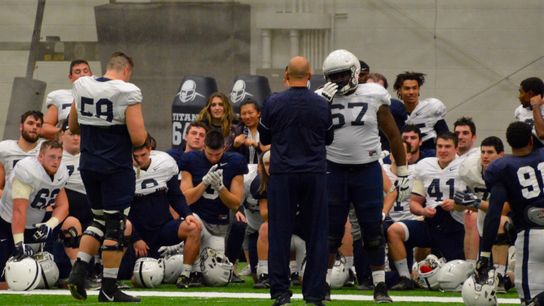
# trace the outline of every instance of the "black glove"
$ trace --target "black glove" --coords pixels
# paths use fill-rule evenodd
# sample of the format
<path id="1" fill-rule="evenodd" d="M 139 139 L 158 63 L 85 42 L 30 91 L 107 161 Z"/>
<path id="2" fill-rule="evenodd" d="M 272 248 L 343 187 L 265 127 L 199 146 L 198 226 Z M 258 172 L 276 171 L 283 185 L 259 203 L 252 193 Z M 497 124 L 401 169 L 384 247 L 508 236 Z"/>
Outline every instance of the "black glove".
<path id="1" fill-rule="evenodd" d="M 52 229 L 48 224 L 44 223 L 40 223 L 35 225 L 36 226 L 36 230 L 34 234 L 33 233 L 33 238 L 38 242 L 43 242 L 47 240 L 52 233 Z"/>
<path id="2" fill-rule="evenodd" d="M 489 272 L 494 269 L 493 265 L 491 264 L 490 263 L 490 257 L 480 256 L 476 264 L 476 270 L 475 279 L 479 284 L 483 284 L 484 283 L 488 280 L 489 276 Z"/>
<path id="3" fill-rule="evenodd" d="M 456 191 L 454 195 L 454 200 L 455 204 L 465 206 L 470 208 L 474 208 L 478 209 L 480 206 L 481 200 L 473 193 L 469 191 Z"/>
<path id="4" fill-rule="evenodd" d="M 28 245 L 24 244 L 22 241 L 15 244 L 15 250 L 13 256 L 17 259 L 15 260 L 20 260 L 26 257 L 32 256 L 34 254 L 34 250 Z"/>

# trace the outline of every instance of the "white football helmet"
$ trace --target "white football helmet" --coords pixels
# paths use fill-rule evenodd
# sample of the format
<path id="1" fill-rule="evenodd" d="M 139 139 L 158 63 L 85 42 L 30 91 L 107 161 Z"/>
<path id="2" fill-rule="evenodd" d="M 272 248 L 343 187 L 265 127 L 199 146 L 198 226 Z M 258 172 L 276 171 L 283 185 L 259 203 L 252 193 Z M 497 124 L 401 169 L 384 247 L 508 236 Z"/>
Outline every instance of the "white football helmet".
<path id="1" fill-rule="evenodd" d="M 342 288 L 344 286 L 347 281 L 349 277 L 349 272 L 345 265 L 346 261 L 345 257 L 341 256 L 340 258 L 336 260 L 332 269 L 331 277 L 330 282 L 330 287 L 334 289 Z"/>
<path id="2" fill-rule="evenodd" d="M 439 285 L 441 290 L 446 291 L 451 291 L 460 292 L 462 288 L 463 284 L 474 272 L 474 265 L 468 261 L 462 260 L 452 260 L 443 265 L 438 273 L 438 279 Z"/>
<path id="3" fill-rule="evenodd" d="M 163 283 L 171 284 L 176 283 L 177 279 L 181 274 L 183 270 L 183 254 L 176 254 L 174 255 L 168 256 L 159 259 L 159 265 L 163 268 L 163 272 L 164 276 L 163 279 Z"/>
<path id="4" fill-rule="evenodd" d="M 464 304 L 468 306 L 492 306 L 497 305 L 496 289 L 499 282 L 498 278 L 494 270 L 491 270 L 488 276 L 489 276 L 487 280 L 484 284 L 479 284 L 476 280 L 474 275 L 468 278 L 464 283 L 462 287 L 462 296 Z"/>
<path id="5" fill-rule="evenodd" d="M 48 252 L 44 251 L 39 253 L 38 253 L 33 256 L 40 266 L 41 268 L 41 273 L 38 286 L 35 288 L 44 289 L 49 289 L 53 287 L 57 282 L 59 278 L 59 270 L 54 260 L 54 256 Z"/>
<path id="6" fill-rule="evenodd" d="M 201 255 L 201 259 L 200 263 L 203 276 L 203 280 L 206 285 L 211 286 L 223 286 L 227 285 L 230 281 L 233 271 L 233 265 L 224 254 L 217 251 L 211 248 L 207 247 L 202 250 Z"/>
<path id="7" fill-rule="evenodd" d="M 414 265 L 414 268 L 413 268 L 418 276 L 417 281 L 421 288 L 425 288 L 431 290 L 438 290 L 439 286 L 438 279 L 438 273 L 441 267 L 445 262 L 434 255 L 430 254 L 423 260 Z"/>
<path id="8" fill-rule="evenodd" d="M 350 91 L 356 87 L 358 83 L 358 78 L 360 71 L 360 64 L 358 58 L 350 52 L 346 50 L 342 49 L 337 49 L 339 50 L 332 51 L 325 59 L 323 63 L 323 73 L 327 82 L 330 82 L 331 80 L 330 76 L 333 74 L 346 71 L 350 71 L 350 81 L 346 84 L 339 84 L 338 93 L 343 95 Z"/>
<path id="9" fill-rule="evenodd" d="M 154 258 L 146 257 L 142 257 L 137 259 L 133 271 L 133 280 L 136 286 L 141 287 L 149 288 L 153 288 L 158 286 L 162 283 L 163 277 L 163 268 L 159 264 L 158 260 Z"/>
<path id="10" fill-rule="evenodd" d="M 10 289 L 16 291 L 27 291 L 35 289 L 38 285 L 40 280 L 41 274 L 41 267 L 35 259 L 31 257 L 26 257 L 20 260 L 15 260 L 15 257 L 10 257 L 6 263 L 4 271 L 5 275 L 5 278 Z"/>

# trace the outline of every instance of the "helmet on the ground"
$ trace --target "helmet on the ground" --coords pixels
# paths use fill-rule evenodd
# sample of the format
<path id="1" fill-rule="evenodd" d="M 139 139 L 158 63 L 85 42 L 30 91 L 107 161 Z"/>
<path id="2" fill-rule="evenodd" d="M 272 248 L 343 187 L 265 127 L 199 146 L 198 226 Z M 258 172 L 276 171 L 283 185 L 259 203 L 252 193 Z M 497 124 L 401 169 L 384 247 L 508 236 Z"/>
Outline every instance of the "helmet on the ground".
<path id="1" fill-rule="evenodd" d="M 497 275 L 493 269 L 489 274 L 488 279 L 482 283 L 477 283 L 475 275 L 470 276 L 464 283 L 462 287 L 462 296 L 464 304 L 468 306 L 492 306 L 497 305 L 496 289 L 499 281 Z"/>
<path id="2" fill-rule="evenodd" d="M 430 290 L 438 290 L 439 286 L 438 279 L 438 273 L 440 268 L 443 264 L 443 261 L 439 259 L 434 255 L 430 254 L 423 260 L 414 265 L 414 269 L 417 275 L 417 281 L 420 287 L 429 289 Z"/>
<path id="3" fill-rule="evenodd" d="M 164 275 L 163 279 L 163 283 L 171 284 L 176 283 L 177 279 L 181 274 L 183 270 L 183 254 L 176 254 L 174 255 L 168 256 L 159 259 L 159 264 L 163 269 Z"/>
<path id="4" fill-rule="evenodd" d="M 331 272 L 330 287 L 334 289 L 342 288 L 345 284 L 347 281 L 349 277 L 349 272 L 347 268 L 346 267 L 346 260 L 344 256 L 340 256 L 335 262 Z"/>
<path id="5" fill-rule="evenodd" d="M 57 282 L 59 278 L 59 270 L 54 260 L 54 256 L 48 252 L 44 251 L 39 253 L 38 253 L 33 256 L 40 266 L 41 268 L 41 273 L 39 281 L 37 288 L 44 289 L 49 289 L 53 287 Z"/>
<path id="6" fill-rule="evenodd" d="M 163 268 L 159 264 L 158 260 L 154 258 L 148 257 L 141 257 L 136 260 L 133 271 L 133 280 L 136 286 L 141 287 L 149 288 L 153 288 L 158 286 L 162 283 L 163 277 Z"/>
<path id="7" fill-rule="evenodd" d="M 31 257 L 25 257 L 21 260 L 17 260 L 13 257 L 10 257 L 6 263 L 4 271 L 7 284 L 10 289 L 16 291 L 27 291 L 35 289 L 38 285 L 40 280 L 41 274 L 41 268 L 37 261 Z"/>
<path id="8" fill-rule="evenodd" d="M 228 284 L 232 276 L 233 270 L 233 265 L 226 256 L 222 253 L 208 247 L 203 249 L 201 253 L 201 268 L 203 276 L 203 280 L 206 285 L 211 286 L 224 286 Z"/>
<path id="9" fill-rule="evenodd" d="M 438 279 L 439 285 L 441 290 L 446 291 L 453 291 L 460 292 L 462 288 L 463 284 L 474 272 L 474 265 L 468 261 L 462 260 L 452 260 L 443 265 L 438 273 Z"/>

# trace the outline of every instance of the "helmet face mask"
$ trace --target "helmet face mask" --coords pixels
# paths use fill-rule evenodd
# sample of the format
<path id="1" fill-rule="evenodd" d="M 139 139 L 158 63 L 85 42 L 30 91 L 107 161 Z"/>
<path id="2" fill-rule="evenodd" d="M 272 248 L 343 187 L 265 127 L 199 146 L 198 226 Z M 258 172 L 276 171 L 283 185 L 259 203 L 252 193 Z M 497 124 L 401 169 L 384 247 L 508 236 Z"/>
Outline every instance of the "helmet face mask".
<path id="1" fill-rule="evenodd" d="M 466 280 L 463 285 L 462 290 L 462 295 L 463 301 L 465 305 L 472 306 L 490 306 L 497 305 L 496 289 L 499 281 L 497 276 L 494 270 L 491 270 L 488 275 L 488 279 L 482 284 L 478 283 L 475 278 L 475 275 L 473 275 Z"/>
<path id="2" fill-rule="evenodd" d="M 357 87 L 360 68 L 360 64 L 358 58 L 348 51 L 346 50 L 340 49 L 332 52 L 325 58 L 323 65 L 323 71 L 325 78 L 328 82 L 332 82 L 338 84 L 338 94 L 345 95 L 351 92 Z"/>

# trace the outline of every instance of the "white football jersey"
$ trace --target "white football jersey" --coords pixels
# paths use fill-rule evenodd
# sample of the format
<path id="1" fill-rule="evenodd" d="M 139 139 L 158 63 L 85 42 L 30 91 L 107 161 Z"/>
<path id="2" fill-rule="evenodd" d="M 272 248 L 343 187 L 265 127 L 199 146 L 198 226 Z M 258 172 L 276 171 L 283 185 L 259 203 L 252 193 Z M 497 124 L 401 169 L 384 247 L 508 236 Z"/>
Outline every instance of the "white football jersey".
<path id="1" fill-rule="evenodd" d="M 443 169 L 438 165 L 438 158 L 434 157 L 429 157 L 418 162 L 414 171 L 414 179 L 418 180 L 423 183 L 425 190 L 425 194 L 423 195 L 426 199 L 425 206 L 430 207 L 437 207 L 446 199 L 453 199 L 455 191 L 460 190 L 465 190 L 466 186 L 462 181 L 458 179 L 458 173 L 460 165 L 460 160 L 456 159 Z M 451 211 L 450 213 L 455 220 L 464 225 L 464 211 Z"/>
<path id="2" fill-rule="evenodd" d="M 137 176 L 136 179 L 136 186 L 135 191 L 137 195 L 147 195 L 155 192 L 159 190 L 167 190 L 167 184 L 169 180 L 179 172 L 176 161 L 166 152 L 152 150 L 150 156 L 151 162 L 147 170 L 134 168 L 134 170 Z"/>
<path id="3" fill-rule="evenodd" d="M 409 114 L 405 124 L 412 124 L 417 126 L 420 128 L 422 141 L 424 142 L 430 139 L 436 138 L 436 132 L 434 129 L 435 124 L 440 120 L 444 119 L 446 112 L 446 106 L 439 100 L 435 98 L 427 98 L 419 102 L 413 111 Z"/>
<path id="4" fill-rule="evenodd" d="M 47 208 L 55 203 L 55 199 L 60 191 L 65 185 L 69 177 L 68 170 L 62 162 L 53 178 L 49 176 L 36 157 L 26 157 L 17 163 L 6 184 L 0 203 L 0 215 L 7 223 L 12 223 L 13 207 L 12 191 L 11 188 L 14 178 L 17 178 L 19 181 L 32 187 L 29 199 L 29 205 L 26 212 L 26 219 L 25 228 L 29 229 L 33 228 L 34 224 L 42 222 Z"/>
<path id="5" fill-rule="evenodd" d="M 86 194 L 85 188 L 80 174 L 79 167 L 80 154 L 73 155 L 63 150 L 63 154 L 62 161 L 66 166 L 68 170 L 69 174 L 69 178 L 65 187 L 67 189 L 81 193 Z"/>
<path id="6" fill-rule="evenodd" d="M 16 163 L 17 163 L 24 158 L 30 156 L 37 156 L 41 145 L 44 140 L 40 138 L 37 143 L 36 147 L 27 152 L 23 151 L 19 146 L 16 140 L 5 140 L 0 142 L 0 162 L 4 167 L 6 180 L 8 179 Z"/>
<path id="7" fill-rule="evenodd" d="M 245 214 L 247 221 L 247 225 L 252 229 L 258 231 L 263 221 L 260 215 L 259 206 L 258 200 L 254 198 L 251 193 L 251 185 L 253 181 L 257 175 L 257 164 L 248 164 L 249 172 L 244 175 L 245 206 Z"/>
<path id="8" fill-rule="evenodd" d="M 410 212 L 409 204 L 411 203 L 409 198 L 401 202 L 396 200 L 393 206 L 389 212 L 389 216 L 395 221 L 408 220 L 415 220 L 419 217 Z M 391 164 L 383 164 L 382 167 L 387 175 L 391 182 L 395 182 L 397 180 L 397 176 L 391 172 Z M 409 186 L 410 190 L 412 189 L 414 173 L 416 164 L 408 165 L 408 172 Z"/>
<path id="9" fill-rule="evenodd" d="M 97 78 L 86 76 L 80 78 L 74 82 L 73 93 L 78 112 L 78 122 L 83 125 L 100 126 L 125 125 L 125 113 L 127 106 L 142 102 L 142 95 L 140 89 L 133 84 L 119 80 L 106 80 L 103 78 Z"/>
<path id="10" fill-rule="evenodd" d="M 382 86 L 375 83 L 358 84 L 356 91 L 352 94 L 347 96 L 337 95 L 332 102 L 331 109 L 333 121 L 334 137 L 332 144 L 326 147 L 327 153 L 327 160 L 341 164 L 364 164 L 376 161 L 380 158 L 381 152 L 381 147 L 377 116 L 377 112 L 382 105 L 390 106 L 390 95 Z M 321 94 L 322 88 L 315 92 Z"/>
<path id="11" fill-rule="evenodd" d="M 463 162 L 461 161 L 470 157 L 477 156 L 479 159 L 481 151 L 480 148 L 481 147 L 474 147 L 465 153 L 461 155 L 457 155 L 457 159 L 462 159 L 458 162 Z"/>
<path id="12" fill-rule="evenodd" d="M 58 122 L 60 122 L 67 119 L 70 113 L 71 105 L 74 100 L 73 93 L 72 95 L 72 90 L 66 89 L 60 89 L 51 92 L 47 95 L 46 102 L 46 107 L 49 108 L 49 106 L 53 105 L 57 108 L 58 116 Z"/>
<path id="13" fill-rule="evenodd" d="M 534 126 L 534 122 L 533 111 L 529 108 L 523 107 L 523 105 L 519 105 L 515 110 L 515 118 L 517 121 L 524 122 L 530 125 L 531 125 L 532 129 L 533 135 L 536 135 L 536 131 Z M 541 107 L 541 114 L 544 118 L 544 108 Z M 543 144 L 544 140 L 541 140 L 537 137 L 535 138 L 539 139 Z"/>
<path id="14" fill-rule="evenodd" d="M 482 167 L 480 155 L 472 155 L 464 160 L 459 168 L 459 172 L 458 176 L 461 181 L 465 184 L 470 191 L 474 192 L 479 199 L 486 201 L 488 200 L 489 194 L 488 190 L 486 187 L 483 177 L 483 167 Z M 486 214 L 486 212 L 482 210 L 478 210 L 477 222 L 477 226 L 479 234 L 482 235 L 483 233 L 483 225 Z"/>

